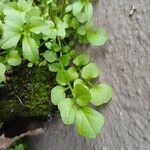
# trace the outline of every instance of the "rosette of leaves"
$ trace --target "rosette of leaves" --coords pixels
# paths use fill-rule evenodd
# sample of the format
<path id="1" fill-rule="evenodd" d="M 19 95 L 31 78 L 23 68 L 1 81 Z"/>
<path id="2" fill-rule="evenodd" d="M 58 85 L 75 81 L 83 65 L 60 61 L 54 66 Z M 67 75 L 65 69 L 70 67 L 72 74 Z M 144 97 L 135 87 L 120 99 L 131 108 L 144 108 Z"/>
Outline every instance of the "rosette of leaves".
<path id="1" fill-rule="evenodd" d="M 106 103 L 112 98 L 112 91 L 111 87 L 105 84 L 101 84 L 95 85 L 91 83 L 91 80 L 98 77 L 99 73 L 97 66 L 93 63 L 91 63 L 88 56 L 84 54 L 80 55 L 77 55 L 74 49 L 76 43 L 79 42 L 82 44 L 91 44 L 99 46 L 103 45 L 106 41 L 108 37 L 108 34 L 105 29 L 101 28 L 94 30 L 94 27 L 92 19 L 93 13 L 93 7 L 90 0 L 17 0 L 2 0 L 0 3 L 0 76 L 0 84 L 7 82 L 7 78 L 4 73 L 12 67 L 20 65 L 25 60 L 29 62 L 28 67 L 34 67 L 34 65 L 43 66 L 47 66 L 51 72 L 56 74 L 57 85 L 51 90 L 51 99 L 53 104 L 58 106 L 62 119 L 65 124 L 69 125 L 74 123 L 79 134 L 86 137 L 93 138 L 100 132 L 104 122 L 103 116 L 98 112 L 92 108 L 90 108 L 90 103 L 96 106 Z"/>

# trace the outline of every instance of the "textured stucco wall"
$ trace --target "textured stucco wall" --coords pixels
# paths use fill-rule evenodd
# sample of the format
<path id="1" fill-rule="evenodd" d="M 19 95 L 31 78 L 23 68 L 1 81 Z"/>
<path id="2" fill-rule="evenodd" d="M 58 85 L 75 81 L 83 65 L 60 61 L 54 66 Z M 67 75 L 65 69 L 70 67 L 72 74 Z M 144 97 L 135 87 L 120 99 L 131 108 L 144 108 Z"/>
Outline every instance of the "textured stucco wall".
<path id="1" fill-rule="evenodd" d="M 114 93 L 113 100 L 107 105 L 99 109 L 104 115 L 106 119 L 106 123 L 100 136 L 93 140 L 85 139 L 78 136 L 73 127 L 63 125 L 59 116 L 52 120 L 51 120 L 46 124 L 47 128 L 46 134 L 35 139 L 29 139 L 34 150 L 40 150 L 150 150 L 150 0 L 101 0 L 96 3 L 94 7 L 94 18 L 96 25 L 106 27 L 110 35 L 109 41 L 102 47 L 88 47 L 82 49 L 89 52 L 94 62 L 98 64 L 101 71 L 100 81 L 104 81 L 112 85 L 114 89 Z M 134 5 L 137 10 L 132 17 L 129 17 L 130 9 Z"/>

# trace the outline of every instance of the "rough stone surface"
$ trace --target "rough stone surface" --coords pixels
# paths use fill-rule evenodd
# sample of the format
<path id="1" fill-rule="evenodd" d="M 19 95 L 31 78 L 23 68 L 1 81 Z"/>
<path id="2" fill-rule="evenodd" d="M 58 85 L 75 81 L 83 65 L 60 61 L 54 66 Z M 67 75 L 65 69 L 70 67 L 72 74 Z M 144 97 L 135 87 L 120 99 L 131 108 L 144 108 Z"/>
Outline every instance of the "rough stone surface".
<path id="1" fill-rule="evenodd" d="M 109 41 L 102 47 L 89 47 L 84 49 L 89 52 L 94 62 L 98 64 L 101 71 L 100 81 L 104 81 L 112 85 L 114 89 L 114 93 L 113 100 L 102 108 L 99 109 L 104 115 L 106 119 L 106 123 L 100 136 L 93 140 L 85 139 L 77 135 L 73 126 L 65 126 L 58 116 L 48 122 L 46 132 L 43 136 L 29 140 L 33 150 L 149 150 L 150 148 L 150 0 L 102 0 L 95 3 L 94 15 L 96 26 L 101 26 L 106 27 L 110 35 Z M 129 16 L 130 11 L 133 5 L 137 9 L 130 18 Z"/>

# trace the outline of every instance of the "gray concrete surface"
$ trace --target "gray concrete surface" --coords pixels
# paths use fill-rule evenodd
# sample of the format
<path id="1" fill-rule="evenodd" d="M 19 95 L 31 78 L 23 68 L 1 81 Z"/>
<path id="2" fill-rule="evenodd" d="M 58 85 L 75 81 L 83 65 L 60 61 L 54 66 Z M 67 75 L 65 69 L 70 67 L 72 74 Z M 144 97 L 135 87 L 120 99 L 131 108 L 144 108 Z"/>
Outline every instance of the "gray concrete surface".
<path id="1" fill-rule="evenodd" d="M 46 132 L 43 136 L 32 139 L 30 139 L 30 144 L 33 150 L 150 150 L 150 0 L 101 0 L 96 3 L 94 7 L 94 18 L 96 26 L 101 26 L 106 27 L 110 35 L 109 41 L 102 47 L 82 47 L 85 51 L 89 52 L 94 62 L 98 64 L 101 71 L 100 81 L 104 81 L 112 85 L 114 89 L 114 93 L 113 100 L 107 105 L 99 109 L 104 115 L 106 119 L 106 123 L 100 136 L 93 140 L 85 139 L 77 135 L 73 126 L 64 126 L 59 116 L 50 121 L 46 124 L 47 128 Z M 130 18 L 129 15 L 132 5 L 137 9 Z"/>

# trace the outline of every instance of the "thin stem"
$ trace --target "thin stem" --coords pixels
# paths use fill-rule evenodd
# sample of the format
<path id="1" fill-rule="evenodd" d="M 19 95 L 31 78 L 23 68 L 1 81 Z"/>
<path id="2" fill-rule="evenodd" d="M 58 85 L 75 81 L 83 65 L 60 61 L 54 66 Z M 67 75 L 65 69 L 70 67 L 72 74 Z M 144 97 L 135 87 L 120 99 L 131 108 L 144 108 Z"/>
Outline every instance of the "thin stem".
<path id="1" fill-rule="evenodd" d="M 5 54 L 7 52 L 5 51 L 1 52 L 0 53 L 1 54 Z"/>
<path id="2" fill-rule="evenodd" d="M 74 96 L 73 91 L 73 89 L 69 81 L 68 84 L 68 85 L 70 89 L 73 96 Z"/>
<path id="3" fill-rule="evenodd" d="M 61 46 L 61 42 L 59 37 L 57 37 L 60 48 Z"/>
<path id="4" fill-rule="evenodd" d="M 92 87 L 95 86 L 89 81 L 86 82 Z"/>
<path id="5" fill-rule="evenodd" d="M 45 41 L 41 43 L 40 46 L 41 48 L 45 43 Z"/>
<path id="6" fill-rule="evenodd" d="M 68 87 L 64 89 L 66 90 L 64 91 L 66 91 L 71 88 L 69 87 Z"/>

